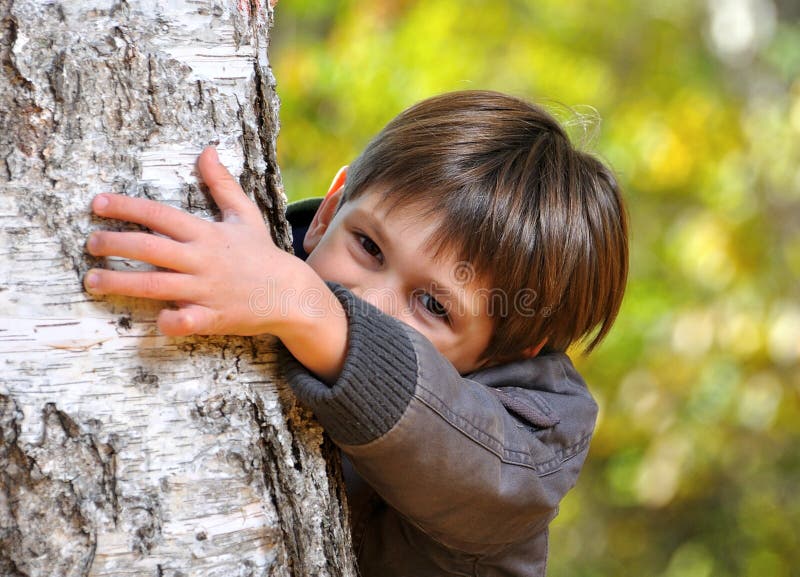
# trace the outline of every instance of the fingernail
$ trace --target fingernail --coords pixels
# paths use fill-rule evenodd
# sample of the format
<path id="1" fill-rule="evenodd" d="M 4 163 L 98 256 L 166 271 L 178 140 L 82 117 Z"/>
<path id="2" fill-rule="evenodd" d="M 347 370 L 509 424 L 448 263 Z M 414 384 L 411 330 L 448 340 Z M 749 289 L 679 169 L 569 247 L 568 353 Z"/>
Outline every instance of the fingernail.
<path id="1" fill-rule="evenodd" d="M 97 238 L 95 233 L 91 233 L 87 241 L 87 248 L 90 252 L 94 251 L 97 247 Z"/>
<path id="2" fill-rule="evenodd" d="M 93 204 L 93 208 L 95 212 L 101 211 L 106 208 L 109 202 L 108 198 L 104 195 L 99 195 L 94 198 Z"/>
<path id="3" fill-rule="evenodd" d="M 210 152 L 209 153 L 214 161 L 218 163 L 220 163 L 219 157 L 215 147 L 211 146 L 212 147 L 209 147 Z"/>
<path id="4" fill-rule="evenodd" d="M 99 275 L 93 271 L 89 271 L 85 278 L 85 285 L 89 288 L 96 288 L 99 283 Z"/>

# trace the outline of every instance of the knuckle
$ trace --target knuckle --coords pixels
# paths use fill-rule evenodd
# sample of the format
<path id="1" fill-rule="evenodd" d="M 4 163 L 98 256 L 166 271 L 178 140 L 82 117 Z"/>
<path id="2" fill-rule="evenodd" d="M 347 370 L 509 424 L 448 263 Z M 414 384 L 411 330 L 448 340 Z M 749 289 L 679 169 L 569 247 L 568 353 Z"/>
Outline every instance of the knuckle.
<path id="1" fill-rule="evenodd" d="M 146 274 L 142 279 L 141 287 L 142 295 L 146 297 L 154 297 L 160 295 L 163 288 L 163 284 L 160 277 L 155 274 Z"/>
<path id="2" fill-rule="evenodd" d="M 152 222 L 156 222 L 160 221 L 163 217 L 163 207 L 159 204 L 155 202 L 150 201 L 145 204 L 143 208 L 143 214 L 147 221 Z"/>
<path id="3" fill-rule="evenodd" d="M 224 316 L 218 311 L 212 311 L 209 316 L 209 327 L 213 334 L 223 334 Z"/>
<path id="4" fill-rule="evenodd" d="M 237 184 L 232 174 L 228 171 L 226 167 L 219 165 L 219 170 L 213 172 L 211 176 L 212 184 L 215 186 L 234 186 Z"/>
<path id="5" fill-rule="evenodd" d="M 191 334 L 195 331 L 194 321 L 191 314 L 187 310 L 183 310 L 178 313 L 177 317 L 177 321 L 178 329 L 181 334 Z"/>
<path id="6" fill-rule="evenodd" d="M 145 234 L 141 238 L 140 246 L 142 253 L 146 255 L 154 252 L 157 247 L 157 243 L 156 239 L 153 235 Z"/>

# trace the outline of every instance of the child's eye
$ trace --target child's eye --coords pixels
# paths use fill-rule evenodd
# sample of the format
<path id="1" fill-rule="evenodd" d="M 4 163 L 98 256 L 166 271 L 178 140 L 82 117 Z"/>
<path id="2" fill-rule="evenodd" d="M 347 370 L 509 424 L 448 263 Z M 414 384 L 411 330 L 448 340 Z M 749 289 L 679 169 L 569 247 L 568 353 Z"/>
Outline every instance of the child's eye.
<path id="1" fill-rule="evenodd" d="M 419 296 L 419 299 L 423 307 L 431 314 L 437 317 L 442 317 L 447 321 L 448 313 L 447 307 L 441 303 L 428 293 L 424 293 Z"/>
<path id="2" fill-rule="evenodd" d="M 366 253 L 382 261 L 382 255 L 380 247 L 369 237 L 359 233 L 358 238 L 359 242 Z"/>

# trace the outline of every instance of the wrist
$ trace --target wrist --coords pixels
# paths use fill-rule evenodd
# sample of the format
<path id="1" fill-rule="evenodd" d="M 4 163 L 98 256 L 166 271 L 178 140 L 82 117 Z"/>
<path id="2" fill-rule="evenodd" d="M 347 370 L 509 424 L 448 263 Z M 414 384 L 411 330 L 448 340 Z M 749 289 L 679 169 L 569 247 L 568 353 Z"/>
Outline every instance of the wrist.
<path id="1" fill-rule="evenodd" d="M 297 271 L 296 282 L 282 295 L 278 295 L 282 306 L 281 317 L 273 332 L 299 362 L 325 382 L 332 383 L 336 380 L 341 372 L 347 354 L 348 336 L 348 320 L 342 305 L 327 285 L 311 268 L 306 266 L 304 271 Z"/>

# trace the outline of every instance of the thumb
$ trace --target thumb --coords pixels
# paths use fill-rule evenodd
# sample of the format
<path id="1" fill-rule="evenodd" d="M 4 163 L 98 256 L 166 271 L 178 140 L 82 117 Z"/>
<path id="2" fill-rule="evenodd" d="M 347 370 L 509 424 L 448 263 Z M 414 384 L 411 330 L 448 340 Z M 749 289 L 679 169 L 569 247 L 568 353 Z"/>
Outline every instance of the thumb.
<path id="1" fill-rule="evenodd" d="M 237 181 L 220 161 L 215 147 L 209 146 L 203 150 L 198 159 L 197 165 L 201 178 L 208 187 L 214 200 L 221 211 L 225 220 L 238 217 L 246 220 L 256 206 L 247 198 Z"/>
<path id="2" fill-rule="evenodd" d="M 195 334 L 215 334 L 213 330 L 216 324 L 214 312 L 209 308 L 198 305 L 187 305 L 176 310 L 170 309 L 164 309 L 159 313 L 157 321 L 157 327 L 162 334 L 169 336 L 187 336 Z"/>

